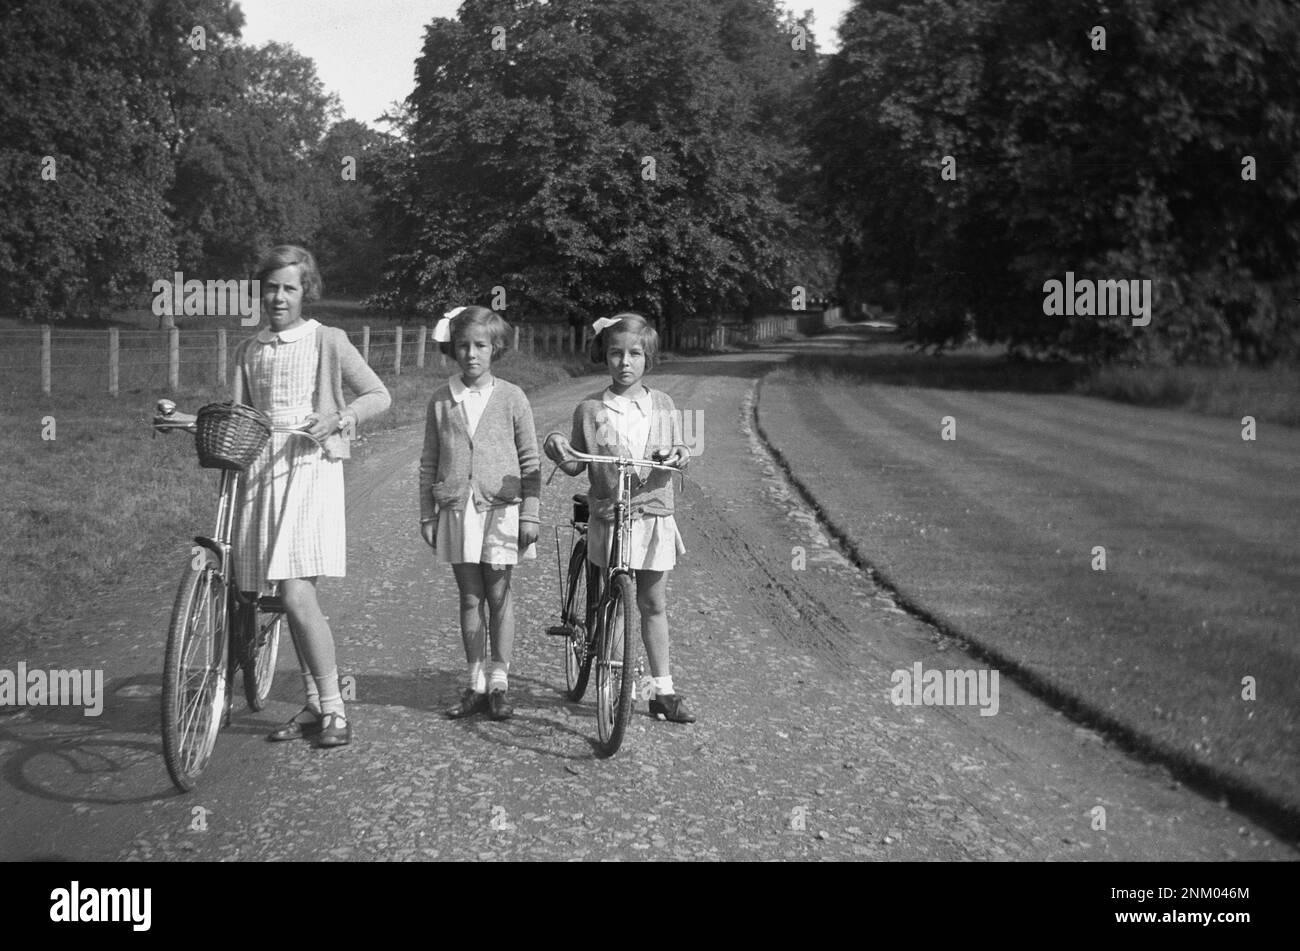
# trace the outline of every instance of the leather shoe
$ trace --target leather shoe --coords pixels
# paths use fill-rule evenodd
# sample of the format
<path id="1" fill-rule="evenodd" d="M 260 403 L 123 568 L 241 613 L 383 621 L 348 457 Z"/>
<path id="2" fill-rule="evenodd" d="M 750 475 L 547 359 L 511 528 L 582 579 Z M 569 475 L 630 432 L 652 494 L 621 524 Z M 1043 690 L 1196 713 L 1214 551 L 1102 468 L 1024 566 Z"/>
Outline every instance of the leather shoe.
<path id="1" fill-rule="evenodd" d="M 649 713 L 656 718 L 678 723 L 692 723 L 697 719 L 688 709 L 682 697 L 675 694 L 660 694 L 649 701 Z"/>
<path id="2" fill-rule="evenodd" d="M 316 739 L 316 745 L 320 747 L 336 747 L 349 744 L 351 740 L 351 727 L 344 714 L 334 713 L 328 713 L 323 715 L 320 731 Z"/>
<path id="3" fill-rule="evenodd" d="M 492 691 L 489 697 L 489 715 L 492 720 L 506 720 L 513 716 L 513 708 L 507 698 L 507 690 L 497 689 Z"/>
<path id="4" fill-rule="evenodd" d="M 479 693 L 470 688 L 466 688 L 463 693 L 458 704 L 445 711 L 445 716 L 450 719 L 461 719 L 472 715 L 476 713 L 488 711 L 488 698 L 486 693 Z"/>
<path id="5" fill-rule="evenodd" d="M 320 733 L 322 728 L 322 720 L 320 715 L 308 707 L 304 708 L 285 724 L 268 734 L 267 741 L 276 742 L 315 737 Z"/>

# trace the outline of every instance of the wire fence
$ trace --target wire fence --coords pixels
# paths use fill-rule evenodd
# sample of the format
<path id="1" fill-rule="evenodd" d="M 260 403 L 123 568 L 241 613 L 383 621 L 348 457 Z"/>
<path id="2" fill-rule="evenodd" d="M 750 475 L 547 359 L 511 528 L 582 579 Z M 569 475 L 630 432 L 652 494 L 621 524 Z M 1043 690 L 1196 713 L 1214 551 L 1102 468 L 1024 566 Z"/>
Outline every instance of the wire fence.
<path id="1" fill-rule="evenodd" d="M 108 394 L 115 397 L 122 392 L 177 390 L 198 386 L 226 386 L 234 368 L 234 350 L 246 334 L 224 330 L 125 330 L 121 329 L 91 330 L 44 327 L 0 331 L 0 388 L 9 393 Z M 823 322 L 823 314 L 761 316 L 747 323 L 725 323 L 703 320 L 685 321 L 668 331 L 665 349 L 681 352 L 713 352 L 811 331 Z M 441 353 L 425 325 L 347 331 L 350 340 L 377 373 L 393 375 L 447 367 L 451 359 Z M 513 348 L 529 355 L 554 356 L 583 352 L 587 348 L 589 329 L 565 324 L 516 325 Z"/>

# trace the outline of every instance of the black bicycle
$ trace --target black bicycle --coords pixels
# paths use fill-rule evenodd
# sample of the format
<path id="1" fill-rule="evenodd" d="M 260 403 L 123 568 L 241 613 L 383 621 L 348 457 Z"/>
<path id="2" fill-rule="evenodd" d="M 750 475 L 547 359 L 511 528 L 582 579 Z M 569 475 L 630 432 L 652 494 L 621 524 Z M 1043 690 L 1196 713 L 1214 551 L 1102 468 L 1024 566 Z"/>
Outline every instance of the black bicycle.
<path id="1" fill-rule="evenodd" d="M 321 443 L 307 431 L 270 426 L 256 409 L 236 404 L 212 404 L 201 409 L 198 416 L 177 412 L 172 400 L 159 400 L 151 423 L 156 431 L 184 430 L 195 434 L 201 466 L 221 469 L 216 525 L 212 536 L 196 536 L 194 552 L 183 570 L 170 621 L 164 662 L 161 716 L 164 760 L 171 779 L 181 791 L 191 791 L 210 760 L 220 728 L 229 724 L 235 673 L 242 669 L 244 693 L 250 710 L 263 710 L 274 678 L 286 609 L 278 596 L 241 591 L 236 579 L 233 537 L 235 506 L 244 469 L 260 453 L 272 431 L 287 432 Z"/>
<path id="2" fill-rule="evenodd" d="M 642 676 L 636 645 L 641 641 L 634 574 L 628 563 L 627 546 L 632 531 L 631 474 L 640 465 L 681 474 L 679 469 L 657 461 L 594 455 L 571 451 L 572 459 L 585 462 L 614 464 L 618 470 L 618 491 L 614 511 L 614 535 L 607 568 L 602 569 L 588 562 L 588 504 L 586 495 L 575 495 L 571 524 L 574 534 L 566 573 L 561 566 L 563 547 L 556 527 L 557 567 L 560 571 L 561 624 L 550 627 L 546 633 L 564 638 L 564 656 L 568 698 L 576 702 L 583 698 L 594 662 L 596 670 L 598 754 L 608 758 L 620 748 L 635 698 L 635 684 Z"/>

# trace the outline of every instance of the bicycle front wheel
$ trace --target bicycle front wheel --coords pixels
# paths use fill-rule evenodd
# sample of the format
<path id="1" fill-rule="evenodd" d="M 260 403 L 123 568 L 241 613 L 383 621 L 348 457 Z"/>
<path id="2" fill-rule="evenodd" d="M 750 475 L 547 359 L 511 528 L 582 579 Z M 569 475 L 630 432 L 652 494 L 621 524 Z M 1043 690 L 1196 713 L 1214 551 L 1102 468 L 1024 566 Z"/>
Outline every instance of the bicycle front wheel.
<path id="1" fill-rule="evenodd" d="M 607 757 L 613 755 L 620 747 L 631 712 L 635 639 L 640 635 L 632 577 L 621 573 L 615 577 L 601 616 L 596 665 L 597 677 L 597 721 L 599 738 L 598 754 Z"/>
<path id="2" fill-rule="evenodd" d="M 228 700 L 227 682 L 228 640 L 225 586 L 210 564 L 196 570 L 191 563 L 183 573 L 172 615 L 165 655 L 162 691 L 162 730 L 164 759 L 171 779 L 181 791 L 191 791 L 210 759 Z"/>
<path id="3" fill-rule="evenodd" d="M 590 628 L 593 618 L 591 591 L 588 585 L 590 571 L 587 561 L 587 543 L 585 537 L 580 537 L 574 546 L 568 570 L 563 623 L 569 632 L 563 643 L 568 699 L 576 702 L 582 699 L 588 683 L 593 657 L 590 648 Z"/>
<path id="4" fill-rule="evenodd" d="M 269 696 L 276 669 L 280 639 L 285 622 L 284 613 L 264 611 L 255 604 L 247 607 L 248 626 L 245 630 L 245 648 L 242 660 L 244 692 L 249 708 L 255 712 L 263 710 Z"/>

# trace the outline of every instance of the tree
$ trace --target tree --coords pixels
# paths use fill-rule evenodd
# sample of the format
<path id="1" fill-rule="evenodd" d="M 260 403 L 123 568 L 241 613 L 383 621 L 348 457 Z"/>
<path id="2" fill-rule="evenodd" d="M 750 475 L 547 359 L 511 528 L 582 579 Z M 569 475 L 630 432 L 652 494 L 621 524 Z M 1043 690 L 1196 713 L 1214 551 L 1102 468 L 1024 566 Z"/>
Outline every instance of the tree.
<path id="1" fill-rule="evenodd" d="M 268 43 L 256 48 L 230 44 L 191 69 L 185 107 L 179 111 L 182 135 L 175 149 L 176 177 L 168 196 L 176 223 L 181 268 L 218 277 L 246 270 L 266 247 L 284 242 L 310 245 L 320 225 L 318 156 L 330 119 L 338 113 L 337 99 L 323 90 L 311 60 L 280 44 Z"/>
<path id="2" fill-rule="evenodd" d="M 1293 269 L 1300 235 L 1297 94 L 1300 90 L 1300 23 L 1283 0 L 1196 0 L 1176 6 L 1151 0 L 1099 3 L 1089 0 L 1044 4 L 1023 0 L 865 0 L 856 5 L 845 23 L 843 47 L 826 69 L 818 91 L 817 128 L 826 148 L 823 193 L 841 245 L 841 281 L 860 293 L 897 281 L 903 319 L 918 341 L 940 345 L 961 340 L 969 313 L 983 337 L 1036 353 L 1084 355 L 1094 359 L 1265 360 L 1298 351 L 1297 321 L 1278 306 L 1278 285 Z M 1152 280 L 1156 310 L 1147 328 L 1122 320 L 1049 318 L 1043 314 L 1043 284 L 1068 272 L 1099 278 Z M 1242 160 L 1249 154 L 1267 171 L 1244 182 Z M 955 181 L 940 176 L 943 156 L 956 160 Z M 1105 26 L 1105 50 L 1089 36 L 1097 25 Z"/>
<path id="3" fill-rule="evenodd" d="M 788 301 L 790 284 L 805 282 L 816 241 L 812 214 L 792 194 L 808 152 L 797 127 L 773 125 L 771 119 L 794 114 L 793 99 L 816 66 L 815 47 L 796 58 L 786 25 L 765 0 L 496 2 L 467 0 L 457 20 L 435 20 L 428 26 L 409 108 L 409 159 L 387 169 L 381 208 L 409 248 L 391 259 L 392 299 L 412 300 L 435 312 L 456 301 L 488 300 L 493 286 L 505 287 L 511 315 L 569 317 L 635 306 L 656 317 L 741 306 L 756 295 Z"/>
<path id="4" fill-rule="evenodd" d="M 0 85 L 7 93 L 0 101 L 0 293 L 0 306 L 5 312 L 35 319 L 98 315 L 124 297 L 148 287 L 153 276 L 168 271 L 175 261 L 164 193 L 173 178 L 166 142 L 173 128 L 167 94 L 191 53 L 184 40 L 200 24 L 215 41 L 241 24 L 240 14 L 227 0 L 159 0 L 145 5 L 131 0 L 53 0 L 47 3 L 7 4 L 0 14 Z"/>
<path id="5" fill-rule="evenodd" d="M 321 266 L 326 287 L 342 292 L 367 294 L 379 285 L 388 246 L 377 224 L 375 191 L 383 177 L 380 166 L 391 143 L 388 137 L 355 120 L 346 120 L 333 125 L 317 148 L 313 165 L 315 174 L 312 200 L 319 222 L 312 244 Z"/>

